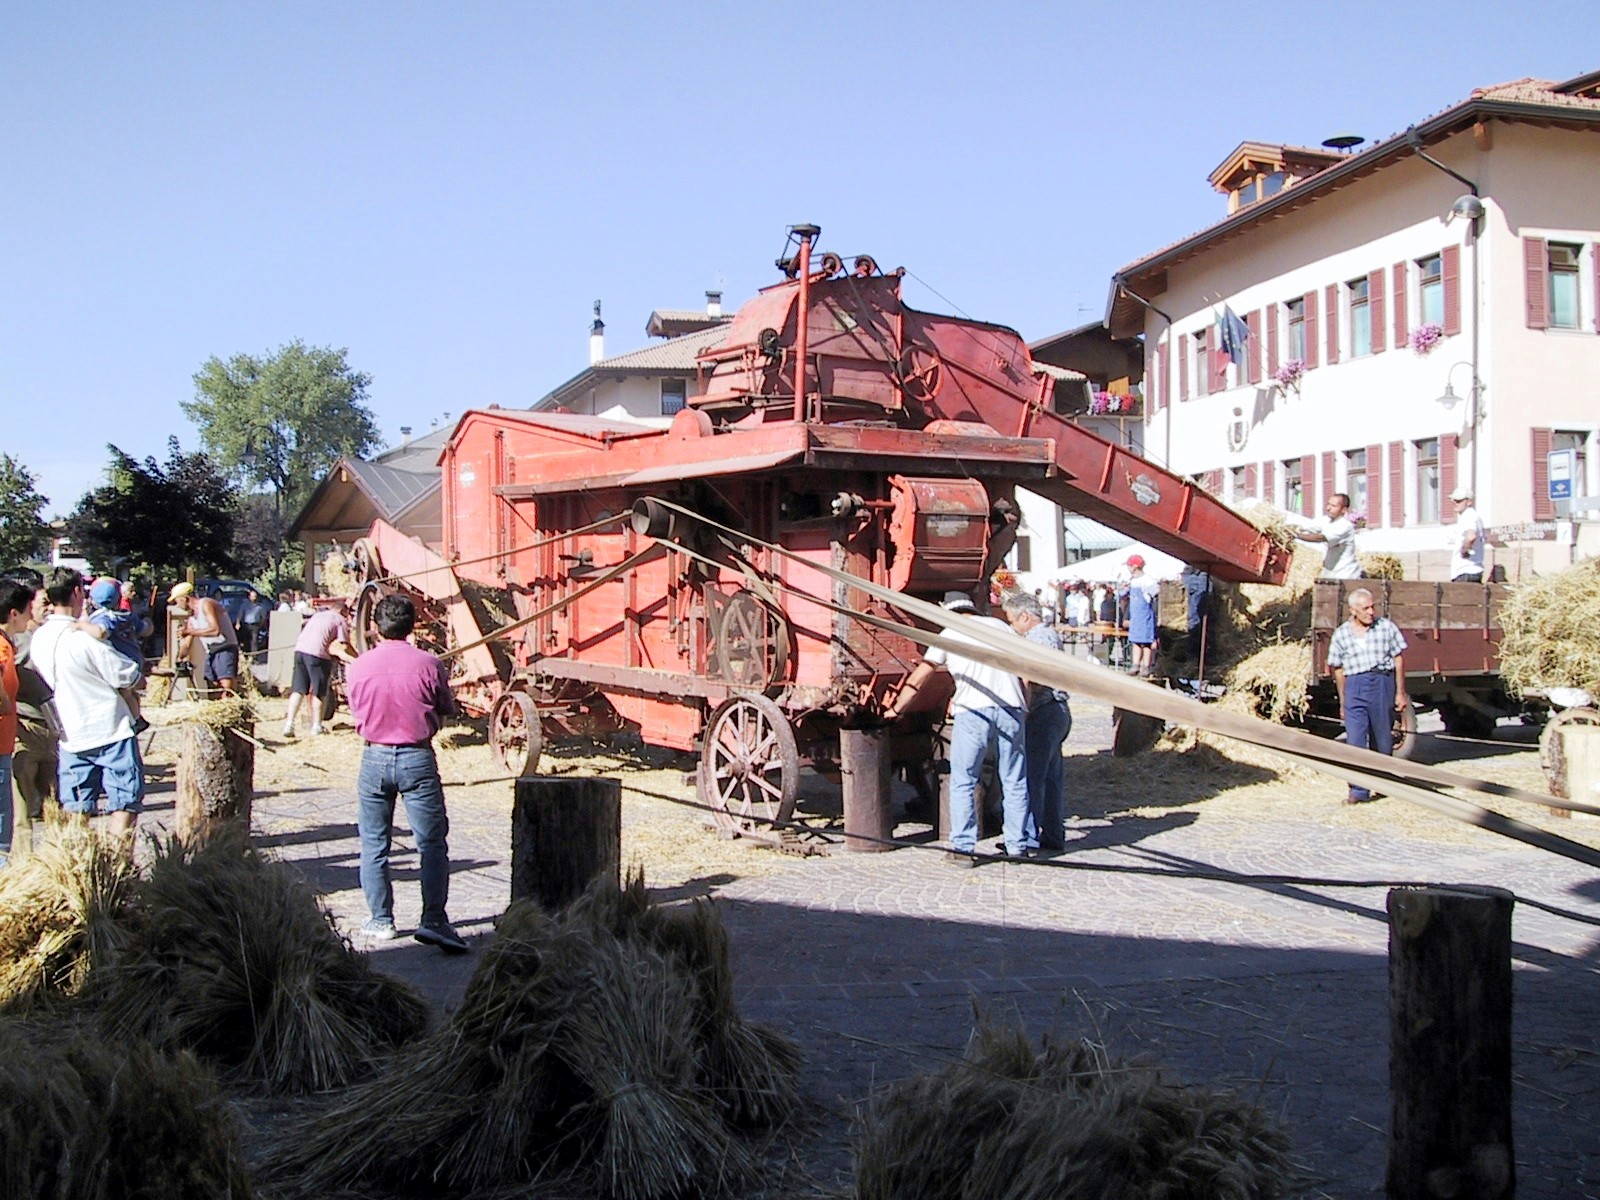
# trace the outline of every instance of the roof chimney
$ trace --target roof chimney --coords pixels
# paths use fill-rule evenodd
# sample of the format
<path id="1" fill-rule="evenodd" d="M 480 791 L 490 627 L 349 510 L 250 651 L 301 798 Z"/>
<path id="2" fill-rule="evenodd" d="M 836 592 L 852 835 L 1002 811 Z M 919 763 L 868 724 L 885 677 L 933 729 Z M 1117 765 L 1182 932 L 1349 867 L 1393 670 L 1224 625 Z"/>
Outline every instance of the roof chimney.
<path id="1" fill-rule="evenodd" d="M 713 290 L 709 290 L 705 292 L 707 316 L 713 318 L 722 318 L 722 292 Z"/>
<path id="2" fill-rule="evenodd" d="M 601 318 L 601 301 L 597 299 L 593 306 L 594 319 L 591 326 L 589 342 L 589 362 L 592 366 L 604 358 L 604 324 Z"/>
<path id="3" fill-rule="evenodd" d="M 402 445 L 409 443 L 413 431 L 411 426 L 402 426 L 398 428 L 402 438 Z"/>

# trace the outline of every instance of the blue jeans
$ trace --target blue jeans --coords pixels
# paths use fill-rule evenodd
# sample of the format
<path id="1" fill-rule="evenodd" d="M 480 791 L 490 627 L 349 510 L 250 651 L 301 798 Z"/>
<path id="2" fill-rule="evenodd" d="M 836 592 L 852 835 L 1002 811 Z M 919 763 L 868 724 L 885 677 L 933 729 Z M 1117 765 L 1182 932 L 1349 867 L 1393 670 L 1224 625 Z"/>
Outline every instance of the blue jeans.
<path id="1" fill-rule="evenodd" d="M 363 753 L 358 780 L 358 825 L 360 840 L 360 880 L 372 918 L 393 920 L 393 897 L 389 867 L 392 823 L 396 798 L 404 799 L 407 817 L 416 841 L 420 859 L 423 926 L 445 923 L 449 880 L 447 841 L 449 825 L 435 754 L 431 746 L 388 746 L 368 744 Z"/>
<path id="2" fill-rule="evenodd" d="M 975 793 L 989 746 L 998 739 L 998 776 L 1002 789 L 1003 833 L 1006 850 L 1015 855 L 1037 847 L 1037 834 L 1029 807 L 1022 707 L 996 706 L 974 711 L 961 710 L 954 713 L 950 752 L 949 820 L 951 848 L 964 853 L 975 851 L 978 832 Z"/>
<path id="3" fill-rule="evenodd" d="M 146 788 L 137 737 L 129 737 L 84 751 L 60 749 L 58 765 L 58 793 L 62 810 L 75 814 L 93 814 L 99 794 L 104 791 L 106 813 L 124 811 L 136 814 L 141 811 Z"/>
<path id="4" fill-rule="evenodd" d="M 13 841 L 13 756 L 9 753 L 0 756 L 0 868 L 6 867 Z"/>
<path id="5" fill-rule="evenodd" d="M 1071 711 L 1065 701 L 1051 700 L 1030 708 L 1026 720 L 1026 754 L 1028 793 L 1039 845 L 1048 850 L 1064 850 L 1065 794 L 1065 770 L 1061 751 L 1072 727 Z"/>
<path id="6" fill-rule="evenodd" d="M 1394 673 L 1392 669 L 1348 675 L 1345 682 L 1344 711 L 1347 745 L 1373 750 L 1386 756 L 1393 753 L 1393 717 L 1395 709 L 1396 684 Z M 1348 792 L 1352 799 L 1365 800 L 1371 798 L 1368 789 L 1351 785 Z"/>

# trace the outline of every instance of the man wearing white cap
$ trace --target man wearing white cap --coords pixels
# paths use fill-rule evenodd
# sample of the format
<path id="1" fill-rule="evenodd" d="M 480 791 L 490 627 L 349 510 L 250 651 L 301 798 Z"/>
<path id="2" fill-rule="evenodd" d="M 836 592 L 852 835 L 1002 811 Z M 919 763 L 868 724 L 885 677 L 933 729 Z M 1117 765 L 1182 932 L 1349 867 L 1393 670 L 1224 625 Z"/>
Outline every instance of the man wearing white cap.
<path id="1" fill-rule="evenodd" d="M 179 648 L 179 658 L 187 658 L 192 638 L 199 638 L 206 654 L 204 677 L 206 682 L 217 686 L 226 695 L 233 694 L 239 666 L 239 650 L 236 632 L 227 614 L 215 598 L 198 596 L 192 584 L 183 581 L 170 589 L 171 602 L 184 608 L 189 614 Z"/>
<path id="2" fill-rule="evenodd" d="M 1452 582 L 1482 583 L 1484 574 L 1484 560 L 1485 528 L 1473 502 L 1474 498 L 1471 489 L 1463 485 L 1456 488 L 1450 496 L 1456 507 L 1456 519 L 1459 532 L 1453 543 L 1450 577 Z"/>
<path id="3" fill-rule="evenodd" d="M 1038 834 L 1029 803 L 1024 734 L 1025 697 L 1022 682 L 1016 675 L 937 647 L 929 647 L 895 696 L 887 715 L 896 720 L 941 665 L 956 681 L 951 711 L 949 810 L 951 861 L 960 866 L 973 866 L 979 826 L 975 806 L 976 789 L 989 746 L 998 741 L 998 774 L 1002 789 L 1003 827 L 1003 853 L 1015 858 L 1032 857 L 1038 850 Z M 1014 637 L 1018 636 L 1008 623 L 997 618 L 978 616 L 969 594 L 950 590 L 944 596 L 943 607 Z M 982 646 L 980 641 L 954 628 L 942 634 L 951 640 Z"/>

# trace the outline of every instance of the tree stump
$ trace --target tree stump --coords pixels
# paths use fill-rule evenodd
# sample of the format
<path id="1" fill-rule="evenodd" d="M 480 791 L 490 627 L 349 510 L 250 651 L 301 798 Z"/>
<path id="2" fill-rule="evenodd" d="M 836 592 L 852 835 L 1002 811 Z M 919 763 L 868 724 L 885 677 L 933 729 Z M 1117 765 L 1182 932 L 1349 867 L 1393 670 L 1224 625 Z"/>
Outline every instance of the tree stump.
<path id="1" fill-rule="evenodd" d="M 1515 1195 L 1511 1115 L 1512 893 L 1494 887 L 1443 886 L 1389 891 L 1388 897 L 1392 1115 L 1386 1191 L 1391 1200 L 1491 1200 Z"/>
<path id="2" fill-rule="evenodd" d="M 888 728 L 842 729 L 840 733 L 840 753 L 846 850 L 858 852 L 882 852 L 894 848 L 887 843 L 892 833 L 890 805 L 891 758 Z"/>
<path id="3" fill-rule="evenodd" d="M 533 898 L 548 911 L 558 910 L 577 898 L 600 876 L 620 883 L 620 780 L 602 777 L 530 776 L 516 779 L 511 844 L 512 861 L 510 899 Z"/>
<path id="4" fill-rule="evenodd" d="M 224 821 L 240 821 L 248 828 L 251 817 L 255 745 L 229 728 L 215 729 L 201 721 L 184 723 L 176 774 L 176 830 L 179 840 L 187 842 L 204 836 L 214 824 Z M 239 732 L 253 735 L 253 724 L 240 727 Z"/>

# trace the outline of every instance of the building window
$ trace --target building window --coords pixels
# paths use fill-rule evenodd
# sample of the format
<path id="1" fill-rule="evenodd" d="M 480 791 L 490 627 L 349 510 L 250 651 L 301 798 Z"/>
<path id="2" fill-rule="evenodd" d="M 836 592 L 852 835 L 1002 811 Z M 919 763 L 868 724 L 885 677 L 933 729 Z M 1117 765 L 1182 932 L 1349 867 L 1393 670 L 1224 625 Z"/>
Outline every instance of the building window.
<path id="1" fill-rule="evenodd" d="M 1247 467 L 1239 466 L 1231 469 L 1231 496 L 1235 503 L 1248 497 L 1250 489 L 1247 471 Z"/>
<path id="2" fill-rule="evenodd" d="M 1305 307 L 1303 298 L 1286 301 L 1285 306 L 1287 317 L 1287 325 L 1286 354 L 1287 360 L 1306 361 L 1305 330 Z"/>
<path id="3" fill-rule="evenodd" d="M 1276 194 L 1282 190 L 1286 182 L 1286 174 L 1282 171 L 1275 171 L 1262 178 L 1260 186 L 1260 197 L 1264 199 Z"/>
<path id="4" fill-rule="evenodd" d="M 1258 186 L 1256 178 L 1252 179 L 1241 185 L 1236 191 L 1236 207 L 1242 207 L 1255 202 L 1258 198 Z"/>
<path id="5" fill-rule="evenodd" d="M 1548 248 L 1549 328 L 1575 329 L 1579 328 L 1579 257 L 1582 249 L 1578 245 L 1550 242 Z"/>
<path id="6" fill-rule="evenodd" d="M 1368 503 L 1367 466 L 1367 450 L 1359 449 L 1345 452 L 1346 478 L 1344 490 L 1349 497 L 1351 511 L 1366 514 Z M 1369 514 L 1369 519 L 1375 519 L 1375 515 Z"/>
<path id="7" fill-rule="evenodd" d="M 1282 462 L 1284 496 L 1283 505 L 1286 512 L 1304 515 L 1304 501 L 1302 471 L 1302 463 L 1299 458 Z"/>
<path id="8" fill-rule="evenodd" d="M 1419 322 L 1442 325 L 1444 318 L 1444 302 L 1442 272 L 1442 256 L 1437 254 L 1416 261 L 1420 278 L 1419 305 Z M 1402 303 L 1404 298 L 1396 297 L 1396 303 Z"/>
<path id="9" fill-rule="evenodd" d="M 1347 284 L 1350 313 L 1351 345 L 1351 357 L 1369 356 L 1372 351 L 1371 311 L 1368 278 L 1362 277 Z"/>
<path id="10" fill-rule="evenodd" d="M 1028 535 L 1018 536 L 1014 544 L 1015 570 L 1021 572 L 1031 572 L 1031 540 Z"/>
<path id="11" fill-rule="evenodd" d="M 660 415 L 665 416 L 673 416 L 686 406 L 686 395 L 687 381 L 682 379 L 663 379 L 660 383 Z"/>
<path id="12" fill-rule="evenodd" d="M 1195 396 L 1203 396 L 1209 394 L 1210 376 L 1210 369 L 1208 348 L 1210 340 L 1209 329 L 1203 329 L 1196 332 L 1193 339 L 1195 360 Z"/>
<path id="13" fill-rule="evenodd" d="M 1591 494 L 1588 481 L 1587 450 L 1589 435 L 1582 431 L 1567 431 L 1557 430 L 1553 432 L 1551 447 L 1552 451 L 1573 450 L 1575 457 L 1572 482 L 1574 496 Z"/>
<path id="14" fill-rule="evenodd" d="M 1416 458 L 1417 517 L 1419 524 L 1437 524 L 1440 520 L 1440 501 L 1439 490 L 1440 474 L 1439 441 L 1436 437 L 1414 443 Z"/>

